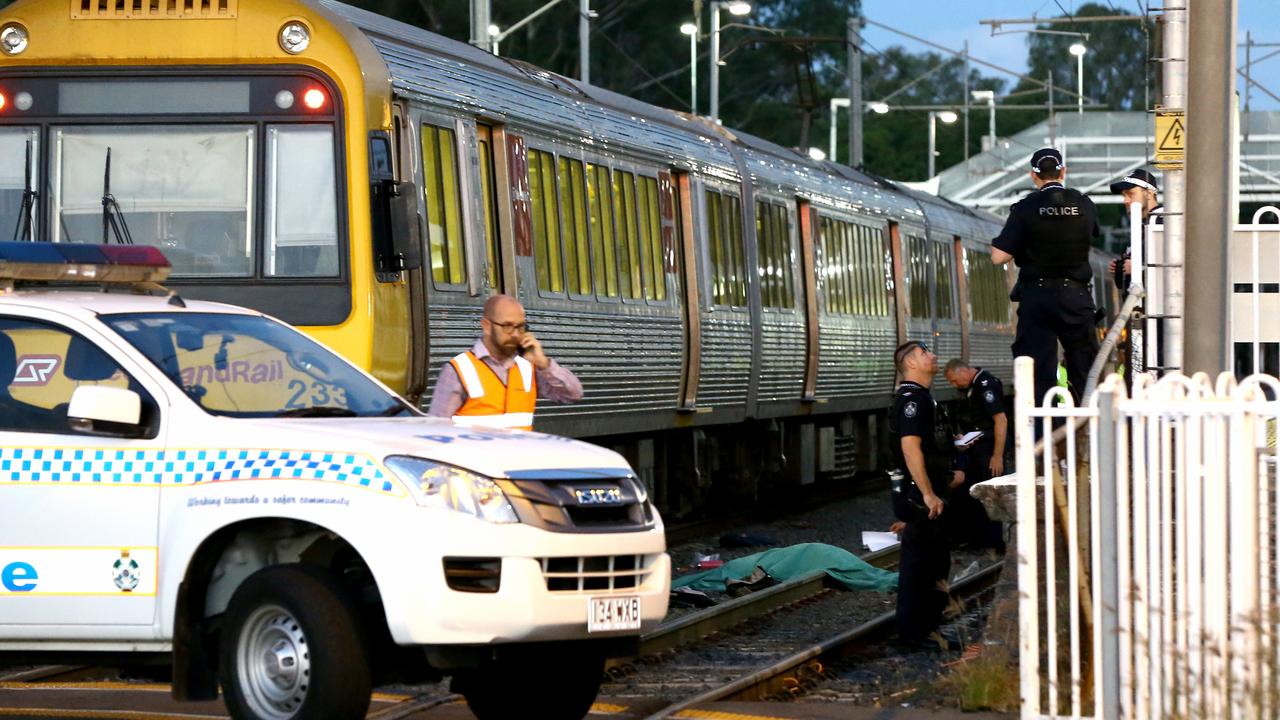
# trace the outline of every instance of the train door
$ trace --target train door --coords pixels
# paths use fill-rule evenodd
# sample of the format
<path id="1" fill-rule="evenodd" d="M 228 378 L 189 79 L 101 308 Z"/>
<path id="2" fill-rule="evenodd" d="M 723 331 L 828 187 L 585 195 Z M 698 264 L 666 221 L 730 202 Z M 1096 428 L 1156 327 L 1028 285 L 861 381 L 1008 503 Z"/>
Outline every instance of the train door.
<path id="1" fill-rule="evenodd" d="M 408 293 L 409 317 L 409 352 L 405 396 L 415 403 L 426 389 L 428 357 L 429 318 L 427 308 L 425 263 L 420 263 L 404 272 Z M 418 182 L 416 175 L 418 147 L 407 107 L 401 101 L 393 105 L 393 138 L 396 146 L 394 174 L 399 182 Z M 426 238 L 422 214 L 420 209 L 415 220 L 419 223 L 419 238 Z M 419 248 L 419 257 L 426 258 L 425 248 Z"/>
<path id="2" fill-rule="evenodd" d="M 811 401 L 816 400 L 816 393 L 819 347 L 820 340 L 819 336 L 814 239 L 814 228 L 816 224 L 816 212 L 807 200 L 797 199 L 801 257 L 805 324 L 806 328 L 806 359 L 802 396 L 802 400 Z"/>
<path id="3" fill-rule="evenodd" d="M 693 212 L 693 191 L 689 173 L 674 172 L 670 175 L 672 182 L 672 197 L 674 204 L 675 229 L 677 233 L 676 256 L 681 287 L 680 300 L 683 304 L 684 344 L 684 357 L 678 406 L 681 410 L 692 411 L 697 405 L 698 382 L 701 368 L 702 334 L 696 240 Z"/>
<path id="4" fill-rule="evenodd" d="M 480 123 L 476 127 L 478 170 L 484 253 L 484 282 L 489 294 L 501 292 L 515 296 L 517 290 L 513 240 L 514 236 L 512 205 L 498 200 L 511 196 L 512 181 L 509 143 L 511 139 L 502 126 Z"/>

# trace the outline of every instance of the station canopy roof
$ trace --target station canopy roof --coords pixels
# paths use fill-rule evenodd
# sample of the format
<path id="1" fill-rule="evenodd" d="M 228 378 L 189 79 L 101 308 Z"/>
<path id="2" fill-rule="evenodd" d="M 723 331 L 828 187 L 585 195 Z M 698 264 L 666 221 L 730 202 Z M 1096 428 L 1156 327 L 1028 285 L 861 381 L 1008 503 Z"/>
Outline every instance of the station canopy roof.
<path id="1" fill-rule="evenodd" d="M 1110 192 L 1109 185 L 1136 168 L 1147 168 L 1162 180 L 1162 174 L 1153 164 L 1155 145 L 1153 115 L 1141 112 L 1091 112 L 1082 114 L 1066 111 L 1056 114 L 1052 131 L 1047 120 L 1007 138 L 999 138 L 996 146 L 940 173 L 938 180 L 938 194 L 960 204 L 1005 215 L 1009 207 L 1033 187 L 1028 177 L 1030 156 L 1038 147 L 1055 146 L 1062 151 L 1068 171 L 1068 185 L 1087 193 L 1098 204 L 1121 203 L 1121 197 Z M 1241 134 L 1239 202 L 1280 203 L 1280 112 L 1254 112 L 1240 115 Z M 985 126 L 982 110 L 975 110 L 969 118 L 976 133 Z M 1195 142 L 1193 132 L 1188 141 Z"/>

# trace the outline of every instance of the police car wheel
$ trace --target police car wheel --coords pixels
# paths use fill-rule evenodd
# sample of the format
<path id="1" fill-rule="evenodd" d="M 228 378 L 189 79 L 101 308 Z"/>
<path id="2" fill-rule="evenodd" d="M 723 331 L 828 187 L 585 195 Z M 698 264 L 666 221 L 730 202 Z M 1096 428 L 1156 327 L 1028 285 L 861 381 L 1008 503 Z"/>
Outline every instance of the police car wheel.
<path id="1" fill-rule="evenodd" d="M 233 719 L 283 720 L 364 718 L 370 701 L 371 679 L 367 655 L 354 609 L 344 588 L 323 570 L 303 565 L 284 565 L 265 568 L 251 575 L 235 592 L 225 613 L 220 648 L 220 672 L 225 702 Z"/>
<path id="2" fill-rule="evenodd" d="M 499 654 L 497 660 L 479 669 L 455 675 L 453 689 L 464 695 L 470 710 L 480 720 L 504 720 L 527 717 L 531 707 L 537 707 L 539 720 L 579 720 L 587 715 L 598 694 L 604 671 L 604 658 L 578 647 L 576 652 L 548 652 L 545 645 L 537 649 L 514 646 Z"/>

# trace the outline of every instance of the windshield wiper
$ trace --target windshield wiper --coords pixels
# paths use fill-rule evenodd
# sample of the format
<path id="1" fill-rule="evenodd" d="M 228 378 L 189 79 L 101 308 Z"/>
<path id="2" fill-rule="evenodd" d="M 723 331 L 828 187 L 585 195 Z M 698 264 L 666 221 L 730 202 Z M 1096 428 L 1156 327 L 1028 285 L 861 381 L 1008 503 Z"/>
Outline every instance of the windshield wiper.
<path id="1" fill-rule="evenodd" d="M 273 417 L 284 418 L 325 417 L 356 417 L 360 414 L 352 410 L 345 408 L 321 406 L 323 407 L 299 408 L 283 411 L 277 414 Z"/>
<path id="2" fill-rule="evenodd" d="M 31 241 L 32 225 L 32 218 L 34 207 L 38 194 L 32 187 L 33 161 L 32 153 L 33 151 L 32 142 L 29 138 L 26 142 L 25 169 L 25 181 L 19 214 L 13 237 L 14 241 Z"/>
<path id="3" fill-rule="evenodd" d="M 111 171 L 111 148 L 107 147 L 106 158 L 104 172 L 104 189 L 102 198 L 103 214 L 103 244 L 108 244 L 109 232 L 114 234 L 117 243 L 132 245 L 133 241 L 122 211 L 110 189 Z"/>

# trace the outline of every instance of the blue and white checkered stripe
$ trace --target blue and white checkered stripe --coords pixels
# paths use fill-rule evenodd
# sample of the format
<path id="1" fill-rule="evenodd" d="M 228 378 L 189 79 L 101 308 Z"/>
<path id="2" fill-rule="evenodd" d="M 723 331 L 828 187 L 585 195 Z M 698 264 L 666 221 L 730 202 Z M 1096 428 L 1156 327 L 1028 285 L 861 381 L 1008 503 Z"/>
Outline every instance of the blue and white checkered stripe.
<path id="1" fill-rule="evenodd" d="M 117 485 L 185 486 L 231 480 L 278 479 L 318 480 L 344 483 L 381 492 L 395 492 L 395 484 L 372 460 L 363 455 L 306 451 L 206 449 L 171 450 L 136 449 L 0 447 L 0 482 Z"/>

